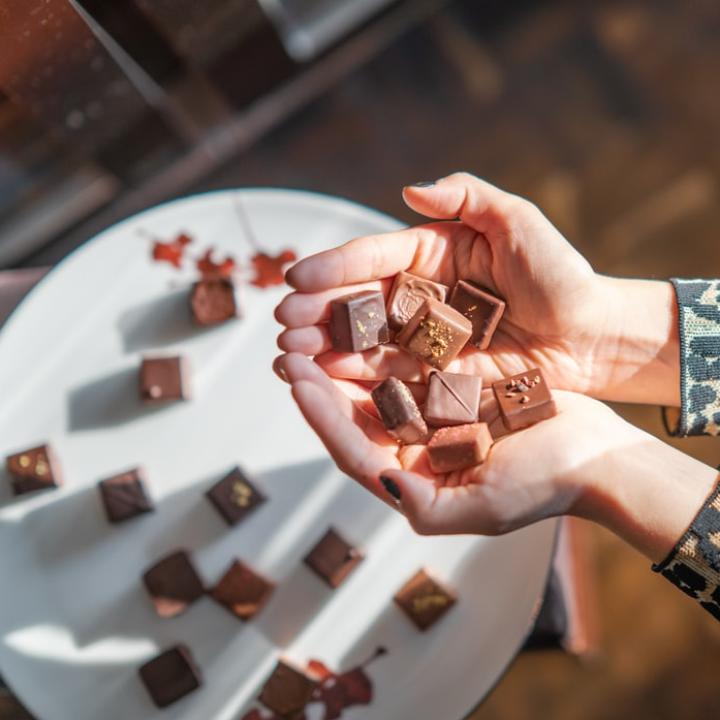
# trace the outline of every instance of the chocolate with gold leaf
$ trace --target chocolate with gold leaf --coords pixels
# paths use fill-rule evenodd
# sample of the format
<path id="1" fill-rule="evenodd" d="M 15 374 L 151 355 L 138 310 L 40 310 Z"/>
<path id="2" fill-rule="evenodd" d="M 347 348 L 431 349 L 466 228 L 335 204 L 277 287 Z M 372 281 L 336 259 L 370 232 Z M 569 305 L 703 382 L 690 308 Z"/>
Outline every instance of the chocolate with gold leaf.
<path id="1" fill-rule="evenodd" d="M 205 495 L 229 525 L 235 525 L 243 520 L 267 499 L 264 495 L 246 476 L 240 468 L 236 467 L 210 488 Z"/>
<path id="2" fill-rule="evenodd" d="M 59 465 L 52 448 L 48 444 L 27 449 L 11 455 L 6 458 L 6 467 L 14 494 L 19 495 L 40 490 L 55 489 L 61 482 Z"/>
<path id="3" fill-rule="evenodd" d="M 420 570 L 398 591 L 394 597 L 395 602 L 421 631 L 425 631 L 442 617 L 456 603 L 456 596 L 448 589 L 435 580 L 424 570 Z"/>

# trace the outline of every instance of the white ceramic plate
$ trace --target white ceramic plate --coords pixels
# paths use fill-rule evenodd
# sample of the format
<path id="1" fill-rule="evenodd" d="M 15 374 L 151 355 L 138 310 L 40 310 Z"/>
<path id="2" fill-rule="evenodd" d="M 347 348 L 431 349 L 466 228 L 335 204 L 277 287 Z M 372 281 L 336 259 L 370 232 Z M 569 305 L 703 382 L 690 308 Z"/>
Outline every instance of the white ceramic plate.
<path id="1" fill-rule="evenodd" d="M 240 198 L 262 245 L 271 253 L 290 247 L 304 256 L 358 235 L 398 228 L 394 220 L 346 201 L 302 192 L 252 190 L 219 192 L 176 201 L 142 213 L 102 233 L 61 264 L 24 301 L 0 334 L 0 456 L 49 439 L 60 457 L 66 482 L 60 490 L 12 500 L 6 478 L 0 478 L 0 673 L 40 720 L 134 720 L 159 717 L 228 720 L 243 716 L 280 654 L 301 665 L 312 657 L 345 671 L 383 645 L 389 652 L 367 669 L 376 690 L 372 705 L 345 710 L 342 720 L 455 720 L 466 715 L 495 683 L 527 633 L 544 586 L 552 551 L 555 523 L 548 522 L 502 538 L 416 537 L 402 519 L 335 469 L 270 368 L 278 329 L 270 313 L 285 289 L 247 290 L 245 319 L 212 330 L 195 331 L 184 317 L 185 292 L 193 273 L 150 263 L 148 234 L 170 239 L 183 229 L 193 235 L 195 250 L 211 245 L 245 260 L 251 255 L 232 205 Z M 139 581 L 140 573 L 159 556 L 180 546 L 192 550 L 203 578 L 212 584 L 236 555 L 277 583 L 275 594 L 257 619 L 244 625 L 209 599 L 200 600 L 183 615 L 167 621 L 156 617 Z M 205 687 L 163 711 L 155 710 L 135 673 L 139 664 L 175 642 L 187 642 L 205 674 Z M 144 351 L 187 354 L 193 367 L 194 400 L 148 412 L 136 401 L 136 367 Z M 459 592 L 459 603 L 429 632 L 420 634 L 391 601 L 396 589 L 422 566 Z M 106 523 L 96 488 L 97 480 L 139 463 L 145 466 L 158 511 L 115 527 Z M 368 558 L 339 590 L 330 591 L 301 563 L 304 555 L 331 523 L 364 550 Z M 207 486 L 239 462 L 258 482 L 271 500 L 231 531 L 202 496 Z"/>

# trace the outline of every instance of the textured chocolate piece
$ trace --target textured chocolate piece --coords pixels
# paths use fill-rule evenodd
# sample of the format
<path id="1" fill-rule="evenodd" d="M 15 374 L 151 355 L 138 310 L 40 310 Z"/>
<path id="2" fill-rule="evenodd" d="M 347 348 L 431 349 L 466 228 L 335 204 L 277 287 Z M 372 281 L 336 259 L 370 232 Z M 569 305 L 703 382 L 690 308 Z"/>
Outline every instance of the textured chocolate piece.
<path id="1" fill-rule="evenodd" d="M 486 423 L 474 423 L 470 424 L 443 428 L 436 431 L 428 444 L 427 448 L 430 466 L 433 472 L 441 474 L 481 464 L 485 459 L 492 444 L 493 440 Z"/>
<path id="2" fill-rule="evenodd" d="M 460 280 L 454 288 L 450 298 L 449 304 L 460 312 L 472 322 L 472 333 L 470 342 L 481 350 L 489 348 L 492 338 L 505 310 L 505 302 L 485 291 L 470 281 Z"/>
<path id="3" fill-rule="evenodd" d="M 472 323 L 460 313 L 448 305 L 430 299 L 424 301 L 416 313 L 400 332 L 396 338 L 399 345 L 428 364 L 442 370 L 459 354 L 472 334 Z"/>
<path id="4" fill-rule="evenodd" d="M 193 285 L 190 296 L 190 305 L 193 318 L 198 325 L 205 326 L 216 325 L 241 316 L 241 309 L 238 289 L 231 280 L 222 278 L 200 280 Z"/>
<path id="5" fill-rule="evenodd" d="M 421 442 L 426 438 L 428 430 L 424 419 L 408 387 L 401 381 L 394 377 L 390 377 L 374 388 L 371 393 L 372 398 L 378 410 L 381 419 L 389 434 L 402 443 L 409 444 Z"/>
<path id="6" fill-rule="evenodd" d="M 236 560 L 231 565 L 217 584 L 210 592 L 211 597 L 238 618 L 247 621 L 254 617 L 262 608 L 269 599 L 275 586 L 243 563 Z"/>
<path id="7" fill-rule="evenodd" d="M 140 515 L 154 510 L 154 505 L 145 490 L 143 479 L 143 471 L 139 468 L 135 468 L 106 479 L 99 482 L 100 493 L 108 520 L 112 523 L 119 523 Z"/>
<path id="8" fill-rule="evenodd" d="M 6 457 L 6 468 L 9 475 L 14 496 L 41 490 L 53 489 L 61 484 L 61 476 L 59 464 L 51 447 L 47 444 L 19 452 Z"/>
<path id="9" fill-rule="evenodd" d="M 259 699 L 261 703 L 281 717 L 293 718 L 303 710 L 309 701 L 317 683 L 301 672 L 286 663 L 279 661 L 270 677 L 263 688 Z"/>
<path id="10" fill-rule="evenodd" d="M 200 598 L 204 593 L 203 585 L 195 569 L 187 552 L 183 550 L 179 550 L 163 558 L 147 570 L 143 576 L 143 581 L 152 599 L 157 614 L 167 618 L 175 616 L 185 611 L 188 606 Z"/>
<path id="11" fill-rule="evenodd" d="M 255 485 L 251 483 L 240 468 L 236 467 L 207 491 L 206 496 L 229 525 L 234 525 L 242 521 L 260 505 L 265 502 L 266 498 Z"/>
<path id="12" fill-rule="evenodd" d="M 304 562 L 310 568 L 332 588 L 337 588 L 362 561 L 363 557 L 361 553 L 341 537 L 334 529 L 330 528 L 305 558 Z"/>
<path id="13" fill-rule="evenodd" d="M 410 619 L 421 631 L 425 631 L 442 617 L 456 603 L 456 597 L 452 592 L 428 575 L 425 570 L 420 570 L 396 593 L 394 600 Z"/>
<path id="14" fill-rule="evenodd" d="M 508 430 L 515 431 L 552 417 L 558 413 L 550 390 L 541 371 L 535 368 L 500 381 L 493 384 L 493 389 L 503 421 Z"/>
<path id="15" fill-rule="evenodd" d="M 426 299 L 433 299 L 439 302 L 445 302 L 448 290 L 446 286 L 401 270 L 395 277 L 387 305 L 387 315 L 389 326 L 397 331 L 406 325 Z"/>
<path id="16" fill-rule="evenodd" d="M 140 370 L 140 395 L 142 400 L 147 403 L 157 403 L 190 399 L 187 363 L 183 357 L 175 357 L 153 358 L 143 358 Z"/>
<path id="17" fill-rule="evenodd" d="M 360 352 L 389 341 L 389 332 L 383 295 L 378 291 L 364 291 L 339 298 L 331 302 L 331 315 L 329 325 L 329 331 L 333 349 L 342 352 Z"/>
<path id="18" fill-rule="evenodd" d="M 424 409 L 424 417 L 430 425 L 440 427 L 473 423 L 478 421 L 482 386 L 482 379 L 476 376 L 435 371 L 429 376 L 428 391 Z"/>
<path id="19" fill-rule="evenodd" d="M 156 706 L 160 708 L 167 707 L 198 688 L 202 685 L 202 675 L 194 660 L 191 652 L 187 646 L 180 644 L 165 651 L 141 666 L 138 671 L 141 679 Z"/>

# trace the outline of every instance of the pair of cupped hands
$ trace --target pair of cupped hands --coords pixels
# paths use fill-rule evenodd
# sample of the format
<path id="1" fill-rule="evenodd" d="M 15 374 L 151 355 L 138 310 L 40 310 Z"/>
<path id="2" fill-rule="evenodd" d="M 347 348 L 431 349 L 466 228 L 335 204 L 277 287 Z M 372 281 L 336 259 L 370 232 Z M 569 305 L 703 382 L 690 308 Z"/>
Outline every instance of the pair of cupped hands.
<path id="1" fill-rule="evenodd" d="M 403 188 L 405 204 L 432 221 L 395 232 L 356 238 L 339 247 L 303 259 L 286 272 L 286 281 L 293 290 L 276 308 L 275 317 L 285 328 L 277 340 L 282 353 L 274 362 L 275 374 L 291 385 L 292 397 L 341 470 L 380 498 L 402 511 L 420 534 L 480 533 L 498 535 L 552 515 L 575 514 L 610 524 L 619 504 L 617 478 L 632 473 L 633 457 L 652 457 L 661 443 L 628 423 L 598 399 L 673 405 L 679 404 L 679 377 L 673 291 L 669 283 L 621 280 L 598 275 L 533 204 L 466 173 L 457 173 L 432 183 L 421 183 Z M 333 352 L 327 328 L 331 300 L 359 290 L 381 290 L 387 298 L 394 275 L 403 270 L 452 287 L 458 279 L 472 279 L 507 301 L 507 309 L 487 351 L 468 346 L 446 370 L 479 375 L 486 389 L 496 380 L 539 366 L 554 392 L 558 415 L 497 441 L 482 465 L 441 476 L 431 472 L 423 445 L 399 446 L 385 431 L 369 394 L 374 385 L 392 375 L 407 383 L 421 403 L 430 368 L 394 345 L 382 345 L 360 354 Z M 482 418 L 490 421 L 498 412 L 491 390 L 483 390 Z M 663 552 L 653 545 L 648 554 Z"/>

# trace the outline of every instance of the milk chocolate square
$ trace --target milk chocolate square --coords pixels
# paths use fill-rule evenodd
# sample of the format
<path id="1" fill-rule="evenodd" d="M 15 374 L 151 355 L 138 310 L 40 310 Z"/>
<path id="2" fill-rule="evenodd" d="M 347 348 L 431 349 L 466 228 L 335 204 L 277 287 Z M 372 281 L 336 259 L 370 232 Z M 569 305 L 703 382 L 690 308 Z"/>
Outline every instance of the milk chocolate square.
<path id="1" fill-rule="evenodd" d="M 331 302 L 331 315 L 329 323 L 329 331 L 333 349 L 340 352 L 360 352 L 389 341 L 389 332 L 383 294 L 378 291 L 364 291 L 341 297 Z"/>
<path id="2" fill-rule="evenodd" d="M 381 419 L 389 434 L 402 443 L 409 444 L 422 442 L 426 438 L 428 430 L 426 424 L 410 390 L 403 382 L 394 377 L 390 377 L 374 388 L 371 393 L 372 398 L 378 410 Z"/>
<path id="3" fill-rule="evenodd" d="M 209 500 L 229 525 L 234 525 L 242 521 L 260 505 L 265 502 L 266 498 L 263 494 L 246 476 L 240 468 L 236 467 L 207 491 L 206 495 Z"/>
<path id="4" fill-rule="evenodd" d="M 436 431 L 430 440 L 427 447 L 429 462 L 433 472 L 441 474 L 478 465 L 484 462 L 493 440 L 486 423 L 475 423 L 442 428 Z"/>
<path id="5" fill-rule="evenodd" d="M 254 617 L 262 608 L 269 599 L 274 589 L 274 585 L 242 562 L 237 560 L 232 563 L 218 583 L 210 592 L 211 597 L 239 619 L 247 621 Z"/>
<path id="6" fill-rule="evenodd" d="M 420 570 L 398 591 L 394 598 L 395 602 L 421 631 L 425 631 L 441 618 L 456 603 L 456 598 L 454 594 L 435 580 L 424 570 Z"/>
<path id="7" fill-rule="evenodd" d="M 387 305 L 387 316 L 390 327 L 395 330 L 399 330 L 406 325 L 426 299 L 433 299 L 439 302 L 445 302 L 448 290 L 446 286 L 401 270 L 395 277 Z"/>
<path id="8" fill-rule="evenodd" d="M 143 480 L 143 471 L 139 468 L 135 468 L 100 481 L 99 486 L 101 496 L 108 520 L 112 523 L 120 523 L 141 514 L 153 511 L 154 507 L 152 502 L 146 492 Z"/>
<path id="9" fill-rule="evenodd" d="M 397 342 L 409 352 L 430 365 L 443 371 L 461 351 L 472 334 L 472 323 L 456 310 L 449 306 L 432 299 L 427 299 L 421 305 L 416 313 L 400 332 L 397 337 Z"/>
<path id="10" fill-rule="evenodd" d="M 143 576 L 143 582 L 150 595 L 158 615 L 168 618 L 173 617 L 183 612 L 204 594 L 204 587 L 191 561 L 189 554 L 183 550 L 179 550 L 161 559 L 146 571 Z"/>
<path id="11" fill-rule="evenodd" d="M 187 646 L 180 644 L 163 652 L 140 667 L 139 674 L 142 681 L 156 706 L 160 708 L 167 707 L 201 686 L 202 682 L 201 672 L 195 663 L 191 652 Z"/>
<path id="12" fill-rule="evenodd" d="M 305 558 L 304 562 L 311 569 L 332 588 L 338 588 L 344 581 L 363 559 L 362 554 L 340 536 L 334 529 L 330 528 Z"/>
<path id="13" fill-rule="evenodd" d="M 241 310 L 239 296 L 239 289 L 232 280 L 222 278 L 202 279 L 193 284 L 190 296 L 190 305 L 193 318 L 199 326 L 210 326 L 220 324 L 240 316 Z"/>
<path id="14" fill-rule="evenodd" d="M 424 417 L 429 424 L 437 427 L 441 427 L 478 422 L 482 384 L 482 380 L 478 376 L 435 371 L 429 376 L 428 391 L 424 409 Z"/>
<path id="15" fill-rule="evenodd" d="M 59 464 L 51 447 L 47 444 L 19 452 L 6 457 L 6 467 L 14 495 L 20 495 L 36 491 L 56 488 L 61 482 Z"/>
<path id="16" fill-rule="evenodd" d="M 505 310 L 505 302 L 482 289 L 470 281 L 460 280 L 455 286 L 451 295 L 449 304 L 471 321 L 472 327 L 471 343 L 481 350 L 489 348 L 492 338 Z"/>
<path id="17" fill-rule="evenodd" d="M 177 356 L 175 357 L 167 357 L 143 358 L 140 370 L 140 396 L 145 403 L 158 403 L 190 399 L 189 382 L 187 363 L 184 358 Z"/>
<path id="18" fill-rule="evenodd" d="M 503 421 L 508 430 L 515 431 L 532 425 L 542 420 L 551 418 L 558 413 L 550 390 L 541 371 L 536 368 L 493 383 L 493 389 Z"/>
<path id="19" fill-rule="evenodd" d="M 263 688 L 259 698 L 260 702 L 279 716 L 290 720 L 303 711 L 310 699 L 317 683 L 298 670 L 283 661 L 279 661 L 270 677 Z"/>

